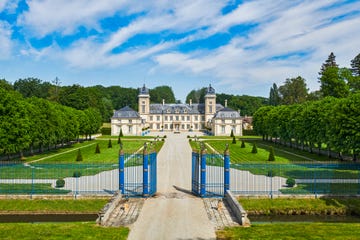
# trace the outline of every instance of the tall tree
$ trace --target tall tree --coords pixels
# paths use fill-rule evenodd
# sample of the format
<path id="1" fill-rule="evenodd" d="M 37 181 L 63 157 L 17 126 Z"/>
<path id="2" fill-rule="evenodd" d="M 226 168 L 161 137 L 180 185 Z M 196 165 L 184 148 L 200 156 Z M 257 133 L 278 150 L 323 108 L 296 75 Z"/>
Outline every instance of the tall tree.
<path id="1" fill-rule="evenodd" d="M 52 85 L 48 82 L 41 82 L 43 81 L 37 78 L 26 78 L 24 79 L 20 79 L 14 82 L 14 89 L 19 92 L 25 97 L 33 97 L 33 96 L 41 98 L 48 98 L 49 96 L 49 91 Z"/>
<path id="2" fill-rule="evenodd" d="M 273 85 L 270 89 L 269 100 L 269 105 L 276 106 L 280 104 L 280 100 L 281 100 L 278 87 L 277 87 L 276 83 L 273 83 Z"/>
<path id="3" fill-rule="evenodd" d="M 354 76 L 360 76 L 360 52 L 355 58 L 351 60 L 351 70 Z"/>
<path id="4" fill-rule="evenodd" d="M 332 96 L 338 98 L 346 97 L 349 93 L 349 87 L 345 81 L 346 76 L 344 74 L 338 67 L 332 66 L 331 67 L 327 67 L 323 72 L 320 78 L 320 90 L 322 94 L 323 97 L 330 96 Z"/>
<path id="5" fill-rule="evenodd" d="M 197 90 L 193 90 L 187 95 L 186 99 L 186 103 L 188 103 L 192 98 L 192 102 L 195 103 L 204 103 L 204 98 L 206 91 L 207 88 L 202 88 Z"/>
<path id="6" fill-rule="evenodd" d="M 328 59 L 324 62 L 326 63 L 323 63 L 319 73 L 321 79 L 321 75 L 322 76 L 324 71 L 329 67 L 334 67 L 338 68 L 338 64 L 336 62 L 336 57 L 332 51 L 328 57 Z"/>
<path id="7" fill-rule="evenodd" d="M 295 78 L 286 79 L 285 84 L 279 87 L 279 92 L 281 96 L 281 103 L 288 105 L 292 104 L 305 102 L 308 94 L 308 90 L 306 87 L 305 79 L 300 76 L 299 76 Z"/>

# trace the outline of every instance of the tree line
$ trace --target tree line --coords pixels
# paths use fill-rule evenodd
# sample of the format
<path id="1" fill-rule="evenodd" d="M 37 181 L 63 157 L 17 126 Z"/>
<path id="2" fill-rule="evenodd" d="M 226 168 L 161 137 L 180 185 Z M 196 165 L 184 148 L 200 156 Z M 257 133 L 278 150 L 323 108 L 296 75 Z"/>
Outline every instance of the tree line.
<path id="1" fill-rule="evenodd" d="M 61 86 L 60 79 L 56 78 L 50 83 L 37 78 L 33 78 L 29 78 L 19 79 L 12 84 L 11 84 L 4 79 L 0 80 L 0 85 L 5 86 L 22 94 L 24 98 L 28 98 L 35 97 L 49 100 L 49 101 L 58 103 L 62 105 L 74 108 L 78 110 L 84 110 L 90 108 L 95 108 L 100 112 L 103 122 L 109 122 L 114 110 L 127 106 L 129 106 L 136 110 L 138 109 L 138 89 L 132 88 L 126 88 L 118 86 L 112 86 L 106 87 L 99 85 L 86 87 L 76 84 L 68 86 Z M 175 97 L 171 88 L 167 86 L 158 86 L 150 90 L 151 100 L 152 102 L 161 103 L 163 98 L 168 103 L 175 103 Z"/>
<path id="2" fill-rule="evenodd" d="M 331 151 L 337 152 L 341 160 L 343 154 L 351 154 L 355 162 L 360 151 L 360 53 L 351 62 L 351 68 L 339 68 L 335 60 L 335 56 L 332 52 L 321 68 L 319 74 L 320 90 L 310 94 L 304 92 L 300 93 L 292 90 L 297 89 L 291 84 L 295 84 L 302 89 L 306 89 L 306 85 L 303 78 L 287 79 L 284 88 L 277 88 L 275 84 L 270 91 L 269 103 L 272 105 L 262 107 L 256 111 L 253 117 L 254 130 L 259 134 L 263 136 L 263 139 L 282 143 L 290 146 L 294 145 L 309 149 L 311 153 L 316 147 L 319 153 L 323 148 L 327 149 L 329 156 Z M 287 93 L 292 91 L 292 95 Z"/>
<path id="3" fill-rule="evenodd" d="M 1 80 L 0 89 L 0 155 L 7 156 L 9 160 L 11 155 L 18 154 L 23 157 L 25 151 L 33 154 L 35 150 L 41 152 L 46 148 L 56 147 L 60 144 L 62 145 L 71 141 L 78 140 L 80 135 L 88 137 L 97 132 L 102 124 L 101 113 L 95 108 L 88 108 L 83 110 L 79 110 L 59 104 L 42 98 L 34 97 L 24 98 L 21 94 L 16 91 L 12 90 L 12 86 Z"/>

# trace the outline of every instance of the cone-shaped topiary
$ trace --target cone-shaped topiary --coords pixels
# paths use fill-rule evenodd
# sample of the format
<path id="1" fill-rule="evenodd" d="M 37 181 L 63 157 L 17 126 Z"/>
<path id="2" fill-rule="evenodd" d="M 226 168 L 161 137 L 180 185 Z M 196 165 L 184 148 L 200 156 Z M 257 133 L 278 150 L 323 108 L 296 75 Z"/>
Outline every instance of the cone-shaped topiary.
<path id="1" fill-rule="evenodd" d="M 109 139 L 108 146 L 108 148 L 112 148 L 112 143 L 111 139 Z"/>
<path id="2" fill-rule="evenodd" d="M 82 156 L 81 151 L 82 150 L 78 149 L 77 158 L 76 156 L 76 161 L 83 161 L 83 157 Z"/>
<path id="3" fill-rule="evenodd" d="M 236 144 L 236 139 L 234 135 L 233 137 L 232 144 Z"/>
<path id="4" fill-rule="evenodd" d="M 245 148 L 245 143 L 243 139 L 241 143 L 241 148 Z"/>
<path id="5" fill-rule="evenodd" d="M 257 147 L 255 143 L 254 142 L 253 147 L 251 153 L 252 153 L 256 154 L 257 152 Z"/>
<path id="6" fill-rule="evenodd" d="M 231 132 L 230 137 L 234 137 L 234 134 L 232 129 Z"/>
<path id="7" fill-rule="evenodd" d="M 123 133 L 121 128 L 120 130 L 119 137 L 123 137 Z"/>
<path id="8" fill-rule="evenodd" d="M 96 146 L 96 148 L 95 153 L 98 154 L 100 153 L 100 148 L 98 143 Z"/>
<path id="9" fill-rule="evenodd" d="M 275 159 L 274 150 L 272 146 L 271 145 L 269 152 L 268 162 L 269 161 L 275 161 Z"/>

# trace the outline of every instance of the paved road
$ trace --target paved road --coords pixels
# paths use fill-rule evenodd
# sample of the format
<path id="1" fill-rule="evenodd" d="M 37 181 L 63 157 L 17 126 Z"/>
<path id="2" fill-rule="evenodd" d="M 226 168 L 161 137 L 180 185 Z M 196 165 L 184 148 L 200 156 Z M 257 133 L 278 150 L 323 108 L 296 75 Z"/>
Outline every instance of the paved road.
<path id="1" fill-rule="evenodd" d="M 214 227 L 209 220 L 202 199 L 194 197 L 186 192 L 191 191 L 191 149 L 185 134 L 178 134 L 168 133 L 166 142 L 158 155 L 157 169 L 158 171 L 158 184 L 157 188 L 158 192 L 157 197 L 146 200 L 138 219 L 131 228 L 128 239 L 187 239 L 216 239 Z"/>

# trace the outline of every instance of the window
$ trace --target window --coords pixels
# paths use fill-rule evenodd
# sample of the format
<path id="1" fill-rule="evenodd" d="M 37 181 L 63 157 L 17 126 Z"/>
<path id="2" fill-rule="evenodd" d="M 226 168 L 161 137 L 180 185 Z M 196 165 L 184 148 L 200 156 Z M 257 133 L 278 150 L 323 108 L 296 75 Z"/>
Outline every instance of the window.
<path id="1" fill-rule="evenodd" d="M 195 126 L 195 129 L 198 129 L 198 124 L 196 122 Z"/>
<path id="2" fill-rule="evenodd" d="M 195 116 L 195 121 L 198 121 L 198 116 Z"/>
<path id="3" fill-rule="evenodd" d="M 169 120 L 168 119 L 168 116 L 165 116 L 165 121 Z"/>
<path id="4" fill-rule="evenodd" d="M 155 125 L 157 126 L 157 129 L 160 129 L 160 124 Z"/>
<path id="5" fill-rule="evenodd" d="M 181 120 L 184 121 L 185 119 L 185 117 L 183 116 L 181 116 Z"/>
<path id="6" fill-rule="evenodd" d="M 190 121 L 190 116 L 187 116 L 187 121 Z"/>
<path id="7" fill-rule="evenodd" d="M 221 126 L 221 133 L 225 133 L 225 126 Z"/>
<path id="8" fill-rule="evenodd" d="M 132 119 L 129 119 L 129 123 L 131 124 L 132 123 Z"/>
<path id="9" fill-rule="evenodd" d="M 213 109 L 212 106 L 209 106 L 209 113 L 212 113 Z"/>
<path id="10" fill-rule="evenodd" d="M 232 120 L 232 123 L 235 124 L 236 122 L 236 120 Z"/>
<path id="11" fill-rule="evenodd" d="M 150 121 L 153 121 L 153 116 L 150 116 Z"/>
<path id="12" fill-rule="evenodd" d="M 204 121 L 205 121 L 205 116 L 201 116 L 201 120 Z"/>
<path id="13" fill-rule="evenodd" d="M 176 121 L 180 120 L 179 119 L 179 116 L 176 116 Z"/>
<path id="14" fill-rule="evenodd" d="M 150 129 L 153 129 L 153 124 L 151 122 L 150 126 Z"/>
<path id="15" fill-rule="evenodd" d="M 170 129 L 173 129 L 173 124 L 170 124 Z"/>
<path id="16" fill-rule="evenodd" d="M 173 116 L 170 116 L 170 121 L 174 120 L 173 119 Z"/>
<path id="17" fill-rule="evenodd" d="M 186 127 L 186 129 L 190 129 L 190 124 L 187 124 Z"/>
<path id="18" fill-rule="evenodd" d="M 183 129 L 185 129 L 185 124 L 182 124 L 181 127 Z"/>
<path id="19" fill-rule="evenodd" d="M 168 129 L 168 124 L 165 124 L 165 129 Z"/>
<path id="20" fill-rule="evenodd" d="M 142 113 L 145 113 L 145 105 L 142 105 Z"/>
<path id="21" fill-rule="evenodd" d="M 127 132 L 132 133 L 132 126 L 129 126 L 129 131 Z"/>
<path id="22" fill-rule="evenodd" d="M 157 121 L 160 121 L 160 116 L 156 116 Z"/>

